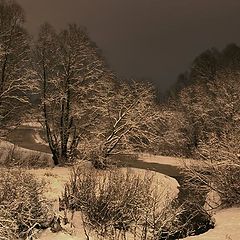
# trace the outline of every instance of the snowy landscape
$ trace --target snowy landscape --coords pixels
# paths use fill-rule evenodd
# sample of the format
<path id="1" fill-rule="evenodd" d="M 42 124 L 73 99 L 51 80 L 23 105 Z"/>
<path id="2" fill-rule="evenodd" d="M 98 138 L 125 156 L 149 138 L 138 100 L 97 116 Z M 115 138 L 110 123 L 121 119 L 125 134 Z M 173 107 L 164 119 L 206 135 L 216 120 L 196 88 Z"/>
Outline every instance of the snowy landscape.
<path id="1" fill-rule="evenodd" d="M 41 25 L 36 36 L 31 36 L 25 25 L 25 14 L 21 5 L 14 1 L 2 0 L 0 4 L 0 240 L 78 240 L 175 240 L 179 239 L 194 240 L 240 240 L 240 93 L 240 48 L 235 44 L 229 44 L 221 50 L 214 48 L 208 49 L 194 58 L 191 65 L 165 93 L 160 93 L 155 85 L 146 80 L 122 78 L 110 68 L 102 51 L 91 38 L 86 28 L 74 23 L 60 30 L 46 22 Z"/>
<path id="2" fill-rule="evenodd" d="M 59 212 L 58 205 L 58 200 L 64 190 L 64 185 L 69 181 L 70 175 L 71 167 L 56 167 L 52 166 L 46 167 L 42 169 L 31 169 L 27 171 L 34 175 L 39 180 L 43 180 L 46 184 L 44 192 L 44 196 L 53 204 L 55 213 L 59 216 L 63 216 L 63 212 Z M 196 236 L 184 238 L 185 239 L 212 239 L 216 240 L 237 239 L 240 234 L 239 222 L 240 216 L 240 208 L 229 208 L 227 209 L 218 209 L 214 211 L 213 215 L 216 224 L 215 228 L 203 234 Z M 73 220 L 74 227 L 70 227 L 69 224 L 63 227 L 62 231 L 55 233 L 48 229 L 41 231 L 37 234 L 38 239 L 45 240 L 71 240 L 78 239 L 82 240 L 87 239 L 82 227 L 82 222 L 79 223 L 79 216 L 76 212 L 76 216 Z M 158 172 L 150 171 L 154 174 L 154 178 L 157 183 L 158 191 L 162 193 L 165 198 L 172 198 L 177 197 L 179 185 L 177 181 L 173 178 Z M 138 161 L 142 161 L 148 163 L 154 163 L 162 166 L 162 165 L 178 167 L 185 162 L 190 162 L 194 160 L 146 154 L 141 154 Z M 41 148 L 41 144 L 45 146 L 46 142 L 36 134 L 36 129 L 30 124 L 23 124 L 33 133 L 32 138 L 28 137 L 24 144 L 34 145 L 34 148 Z M 28 156 L 32 156 L 33 153 L 39 153 L 49 161 L 49 165 L 51 165 L 51 155 L 47 153 L 30 150 L 21 147 L 17 147 L 15 151 L 20 152 L 24 159 Z M 1 142 L 1 153 L 7 153 L 14 145 L 9 142 Z M 138 174 L 142 174 L 145 170 L 134 168 L 133 170 Z M 89 239 L 99 239 L 93 232 Z M 5 155 L 1 154 L 1 162 L 5 160 Z M 81 164 L 89 168 L 89 164 L 86 162 Z M 130 236 L 126 239 L 132 239 Z"/>

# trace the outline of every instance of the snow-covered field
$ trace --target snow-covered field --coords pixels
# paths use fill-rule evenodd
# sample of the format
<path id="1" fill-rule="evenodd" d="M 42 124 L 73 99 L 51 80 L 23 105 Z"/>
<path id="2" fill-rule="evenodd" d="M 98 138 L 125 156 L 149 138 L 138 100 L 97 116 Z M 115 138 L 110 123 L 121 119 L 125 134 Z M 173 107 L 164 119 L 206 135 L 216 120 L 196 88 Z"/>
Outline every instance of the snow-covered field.
<path id="1" fill-rule="evenodd" d="M 141 160 L 147 163 L 156 163 L 169 165 L 174 166 L 181 166 L 183 159 L 175 157 L 171 157 L 163 156 L 148 154 L 140 154 L 139 156 L 139 160 Z"/>
<path id="2" fill-rule="evenodd" d="M 201 235 L 186 238 L 186 240 L 240 240 L 240 208 L 231 208 L 218 211 L 214 216 L 216 221 L 216 227 Z M 46 183 L 46 188 L 45 195 L 49 200 L 53 202 L 56 213 L 58 210 L 58 197 L 61 196 L 65 183 L 68 181 L 71 169 L 63 167 L 55 167 L 53 168 L 46 168 L 44 169 L 28 170 L 32 173 L 39 179 L 43 179 Z M 80 227 L 73 229 L 66 228 L 66 231 L 58 233 L 52 233 L 49 229 L 42 232 L 39 239 L 42 240 L 85 240 L 86 238 L 80 223 Z M 139 158 L 140 161 L 145 163 L 160 164 L 164 164 L 172 166 L 180 166 L 182 163 L 182 159 L 169 157 L 145 154 L 141 154 Z M 156 172 L 155 177 L 156 182 L 162 182 L 160 191 L 166 190 L 174 195 L 178 192 L 177 188 L 178 184 L 176 180 L 160 173 Z M 30 150 L 15 146 L 15 151 L 23 157 L 23 158 L 36 153 L 40 154 L 44 158 L 48 158 L 50 163 L 52 162 L 50 154 Z M 14 145 L 5 141 L 0 141 L 0 162 L 5 160 Z M 40 135 L 35 133 L 28 141 L 35 141 L 35 144 L 45 144 Z M 136 168 L 135 171 L 141 174 L 146 170 Z M 40 127 L 39 125 L 33 126 L 28 124 L 26 127 Z M 77 223 L 81 217 L 76 217 L 74 221 Z M 93 236 L 90 240 L 97 240 L 97 238 Z M 34 144 L 33 142 L 29 142 L 29 144 Z M 73 231 L 72 235 L 68 234 Z M 187 163 L 191 162 L 187 159 Z"/>
<path id="3" fill-rule="evenodd" d="M 29 170 L 29 171 L 36 176 L 39 180 L 43 180 L 46 184 L 45 189 L 45 197 L 53 203 L 54 208 L 57 215 L 61 215 L 62 213 L 58 211 L 58 199 L 63 191 L 64 185 L 68 180 L 70 175 L 70 168 L 64 167 L 56 167 L 54 168 L 39 169 Z M 71 229 L 68 225 L 63 232 L 53 233 L 48 229 L 42 232 L 39 236 L 39 240 L 71 240 L 80 239 L 85 240 L 86 237 L 82 228 L 82 224 L 80 220 L 81 218 L 77 213 L 73 220 L 73 225 L 76 227 Z M 176 197 L 178 192 L 178 182 L 174 179 L 163 174 L 157 173 L 152 172 L 154 185 L 161 193 L 162 198 L 161 199 L 164 203 L 169 199 Z M 131 169 L 135 174 L 144 175 L 147 170 Z M 98 238 L 92 234 L 92 240 L 97 240 Z M 123 167 L 121 171 L 126 171 Z M 86 167 L 89 167 L 87 163 L 86 162 Z"/>
<path id="4" fill-rule="evenodd" d="M 240 208 L 231 208 L 229 209 L 224 209 L 217 212 L 214 216 L 216 223 L 216 227 L 201 235 L 185 238 L 187 240 L 240 240 Z M 58 202 L 58 198 L 61 194 L 63 190 L 64 184 L 68 181 L 70 172 L 70 168 L 60 167 L 56 167 L 54 168 L 40 169 L 34 170 L 30 170 L 36 177 L 45 181 L 47 185 L 46 188 L 45 196 L 54 203 L 55 209 L 57 211 Z M 72 228 L 66 227 L 65 231 L 57 233 L 52 233 L 49 229 L 42 232 L 38 239 L 43 240 L 86 240 L 86 237 L 82 228 L 81 227 L 80 216 L 76 215 L 73 222 L 77 228 Z M 176 180 L 174 179 L 159 173 L 155 173 L 155 182 L 161 182 L 161 186 L 158 191 L 165 191 L 169 192 L 164 195 L 169 197 L 169 193 L 171 193 L 173 198 L 177 194 L 178 190 L 177 188 L 178 184 Z M 142 174 L 145 170 L 133 169 L 138 173 Z M 97 240 L 98 238 L 92 234 L 91 240 Z"/>
<path id="5" fill-rule="evenodd" d="M 230 208 L 228 209 L 224 209 L 217 212 L 214 216 L 214 217 L 216 221 L 216 225 L 214 229 L 212 229 L 205 233 L 198 236 L 196 236 L 185 238 L 187 240 L 239 240 L 240 238 L 240 208 Z"/>

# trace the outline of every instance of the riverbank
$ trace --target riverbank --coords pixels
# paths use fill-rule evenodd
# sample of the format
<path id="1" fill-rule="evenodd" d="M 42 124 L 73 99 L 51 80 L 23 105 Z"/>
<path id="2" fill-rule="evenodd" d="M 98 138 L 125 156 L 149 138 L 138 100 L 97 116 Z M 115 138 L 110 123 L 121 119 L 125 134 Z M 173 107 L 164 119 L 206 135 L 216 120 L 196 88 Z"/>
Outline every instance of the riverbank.
<path id="1" fill-rule="evenodd" d="M 55 168 L 38 169 L 30 170 L 31 173 L 41 181 L 45 182 L 44 194 L 47 199 L 52 202 L 55 212 L 57 216 L 63 216 L 63 212 L 59 212 L 58 205 L 58 200 L 64 190 L 64 186 L 66 182 L 68 182 L 70 176 L 71 168 L 67 167 L 53 167 Z M 163 208 L 168 205 L 169 201 L 177 197 L 178 191 L 178 182 L 174 179 L 163 174 L 145 170 L 132 168 L 130 169 L 122 168 L 119 170 L 125 174 L 127 170 L 128 171 L 135 175 L 139 175 L 141 178 L 147 175 L 151 176 L 152 180 L 152 186 L 154 190 L 156 190 L 160 197 L 159 207 Z M 41 240 L 76 240 L 74 239 L 86 240 L 86 236 L 84 232 L 83 225 L 81 221 L 81 217 L 80 212 L 76 212 L 72 222 L 74 227 L 62 225 L 63 231 L 58 233 L 54 233 L 47 229 L 40 233 L 39 238 Z M 86 162 L 81 164 L 83 168 L 91 171 L 90 163 Z M 94 230 L 89 233 L 91 240 L 99 240 L 99 238 L 94 234 Z M 128 231 L 126 240 L 133 240 L 132 234 Z"/>
<path id="2" fill-rule="evenodd" d="M 185 239 L 190 240 L 206 240 L 238 240 L 240 235 L 240 208 L 236 208 L 232 209 L 227 209 L 221 210 L 214 215 L 216 222 L 216 227 L 201 235 L 187 238 Z M 129 167 L 140 170 L 148 170 L 167 175 L 176 179 L 180 177 L 179 167 L 183 161 L 190 163 L 191 159 L 184 160 L 180 158 L 160 156 L 148 154 L 140 154 L 138 159 L 133 160 L 131 159 L 125 159 L 124 163 L 125 167 Z M 31 149 L 38 150 L 45 149 L 45 152 L 49 152 L 46 145 L 43 141 L 39 141 L 39 137 L 38 132 L 39 126 L 23 126 L 19 131 L 15 132 L 12 136 L 12 142 L 21 146 L 27 146 Z M 64 183 L 68 178 L 68 174 L 62 170 L 59 170 L 59 168 L 52 168 L 55 169 L 51 174 L 51 169 L 45 173 L 43 172 L 41 173 L 50 176 L 52 173 L 52 178 L 47 179 L 51 182 L 52 189 L 50 192 L 52 191 L 59 194 L 62 190 L 61 190 Z M 0 158 L 4 158 L 7 157 L 5 150 L 6 150 L 6 145 L 9 150 L 13 149 L 13 145 L 3 141 L 0 145 Z M 17 147 L 17 155 L 18 151 L 22 153 L 23 151 L 23 156 L 28 156 L 32 155 L 37 154 L 37 152 Z M 42 157 L 49 159 L 48 161 L 51 162 L 51 154 L 41 153 Z M 48 238 L 50 239 L 68 239 L 66 238 L 62 238 L 59 234 L 59 237 L 55 238 Z M 54 173 L 55 170 L 58 173 Z M 56 180 L 54 176 L 57 178 Z"/>

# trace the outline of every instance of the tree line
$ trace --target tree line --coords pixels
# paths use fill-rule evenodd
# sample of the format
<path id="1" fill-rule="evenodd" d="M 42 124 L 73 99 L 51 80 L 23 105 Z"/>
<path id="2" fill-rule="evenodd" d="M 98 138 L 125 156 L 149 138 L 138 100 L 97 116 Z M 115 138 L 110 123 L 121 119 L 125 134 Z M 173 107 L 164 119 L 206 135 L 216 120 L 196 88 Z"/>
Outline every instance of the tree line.
<path id="1" fill-rule="evenodd" d="M 21 7 L 17 3 L 10 1 L 1 1 L 0 8 L 1 14 L 0 31 L 0 64 L 1 68 L 0 111 L 1 116 L 0 123 L 2 136 L 11 128 L 20 124 L 26 116 L 38 117 L 45 130 L 49 146 L 53 156 L 54 165 L 74 162 L 79 157 L 92 161 L 96 166 L 104 168 L 112 155 L 149 148 L 157 136 L 154 122 L 157 120 L 155 90 L 150 84 L 137 81 L 126 82 L 117 78 L 107 65 L 105 60 L 96 44 L 90 39 L 86 30 L 75 24 L 69 24 L 64 30 L 56 31 L 50 24 L 46 23 L 41 26 L 36 41 L 32 40 L 24 25 L 24 13 Z M 37 99 L 38 104 L 33 104 L 33 99 Z"/>
<path id="2" fill-rule="evenodd" d="M 185 180 L 181 186 L 191 193 L 184 200 L 182 220 L 184 226 L 189 224 L 196 230 L 194 225 L 199 219 L 193 221 L 192 212 L 196 210 L 202 216 L 203 205 L 199 207 L 199 201 L 206 200 L 206 193 L 215 192 L 219 195 L 222 205 L 229 206 L 239 204 L 240 158 L 239 142 L 240 138 L 240 48 L 233 43 L 220 50 L 213 48 L 205 51 L 195 58 L 189 69 L 180 75 L 175 85 L 171 88 L 162 102 L 157 101 L 156 90 L 150 83 L 138 81 L 124 81 L 116 76 L 107 64 L 100 50 L 89 37 L 86 29 L 74 24 L 69 24 L 64 30 L 56 31 L 50 24 L 46 23 L 41 26 L 36 41 L 31 37 L 24 26 L 25 19 L 23 8 L 13 1 L 1 0 L 0 5 L 0 134 L 1 138 L 28 118 L 40 121 L 44 129 L 52 156 L 55 165 L 71 164 L 79 159 L 91 161 L 95 168 L 106 169 L 117 156 L 132 153 L 145 152 L 173 156 L 192 158 L 197 159 L 193 165 L 184 165 L 181 170 Z M 190 234 L 188 225 L 184 231 L 184 236 Z M 119 175 L 119 182 L 126 181 Z M 89 180 L 96 179 L 89 175 Z"/>
<path id="3" fill-rule="evenodd" d="M 5 135 L 9 129 L 20 124 L 26 116 L 38 116 L 44 128 L 55 165 L 71 163 L 77 159 L 85 159 L 91 161 L 97 168 L 105 168 L 115 155 L 145 151 L 164 155 L 189 157 L 203 160 L 216 161 L 219 168 L 211 171 L 228 171 L 232 172 L 239 168 L 239 151 L 240 91 L 239 73 L 240 67 L 240 48 L 234 44 L 227 45 L 222 51 L 214 48 L 205 51 L 195 58 L 189 70 L 180 75 L 176 83 L 169 91 L 163 102 L 157 102 L 156 91 L 150 83 L 136 81 L 123 81 L 117 78 L 108 66 L 100 50 L 89 37 L 86 29 L 75 24 L 71 24 L 61 31 L 56 31 L 50 24 L 46 23 L 41 26 L 38 35 L 37 40 L 33 40 L 25 28 L 24 23 L 24 13 L 21 7 L 16 2 L 2 0 L 0 4 L 0 122 L 1 136 Z M 37 104 L 32 104 L 34 99 L 38 99 Z M 230 179 L 225 181 L 234 181 Z"/>

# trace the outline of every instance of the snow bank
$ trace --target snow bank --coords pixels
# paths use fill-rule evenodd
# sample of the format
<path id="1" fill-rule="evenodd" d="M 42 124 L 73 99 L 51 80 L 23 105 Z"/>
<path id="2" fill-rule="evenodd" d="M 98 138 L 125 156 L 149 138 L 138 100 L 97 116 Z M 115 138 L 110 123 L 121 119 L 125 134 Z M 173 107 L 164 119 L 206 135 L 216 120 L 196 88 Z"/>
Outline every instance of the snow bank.
<path id="1" fill-rule="evenodd" d="M 182 165 L 183 161 L 183 159 L 181 158 L 173 157 L 169 157 L 165 156 L 155 155 L 145 153 L 143 154 L 139 154 L 139 160 L 141 160 L 147 163 L 153 163 L 164 164 L 173 166 L 177 166 L 177 167 Z M 191 161 L 191 159 L 184 159 L 184 161 Z"/>
<path id="2" fill-rule="evenodd" d="M 64 184 L 68 181 L 70 174 L 70 168 L 64 167 L 53 167 L 55 168 L 40 169 L 36 169 L 28 170 L 39 179 L 44 180 L 46 183 L 45 192 L 45 196 L 53 203 L 55 211 L 58 212 L 58 198 L 61 194 L 64 188 Z M 81 217 L 76 213 L 73 223 L 75 226 L 75 228 L 68 228 L 70 229 L 64 227 L 65 231 L 58 233 L 53 233 L 48 229 L 42 232 L 38 239 L 43 240 L 77 240 L 75 239 L 81 240 L 85 240 L 86 238 L 81 222 Z M 163 174 L 159 173 L 152 172 L 154 184 L 161 193 L 163 197 L 162 200 L 166 201 L 177 196 L 178 190 L 178 182 L 174 179 Z M 135 169 L 131 169 L 132 171 L 144 176 L 146 170 Z M 96 240 L 99 238 L 94 237 L 94 233 L 90 233 L 91 240 Z M 123 167 L 122 171 L 127 171 Z M 60 215 L 63 213 L 57 213 Z M 86 167 L 88 167 L 87 164 L 86 162 Z M 69 233 L 72 232 L 72 235 Z"/>
<path id="3" fill-rule="evenodd" d="M 8 157 L 10 157 L 13 153 L 13 156 L 18 156 L 24 159 L 30 158 L 35 156 L 39 156 L 39 161 L 49 162 L 48 163 L 49 166 L 53 166 L 52 155 L 47 153 L 36 151 L 20 147 L 11 143 L 6 141 L 0 140 L 0 163 L 2 163 L 6 161 Z"/>
<path id="4" fill-rule="evenodd" d="M 212 229 L 205 233 L 197 236 L 189 237 L 185 238 L 185 240 L 239 240 L 240 238 L 240 208 L 230 208 L 228 209 L 224 209 L 217 212 L 214 216 L 214 217 L 216 221 L 216 225 L 214 229 Z"/>

